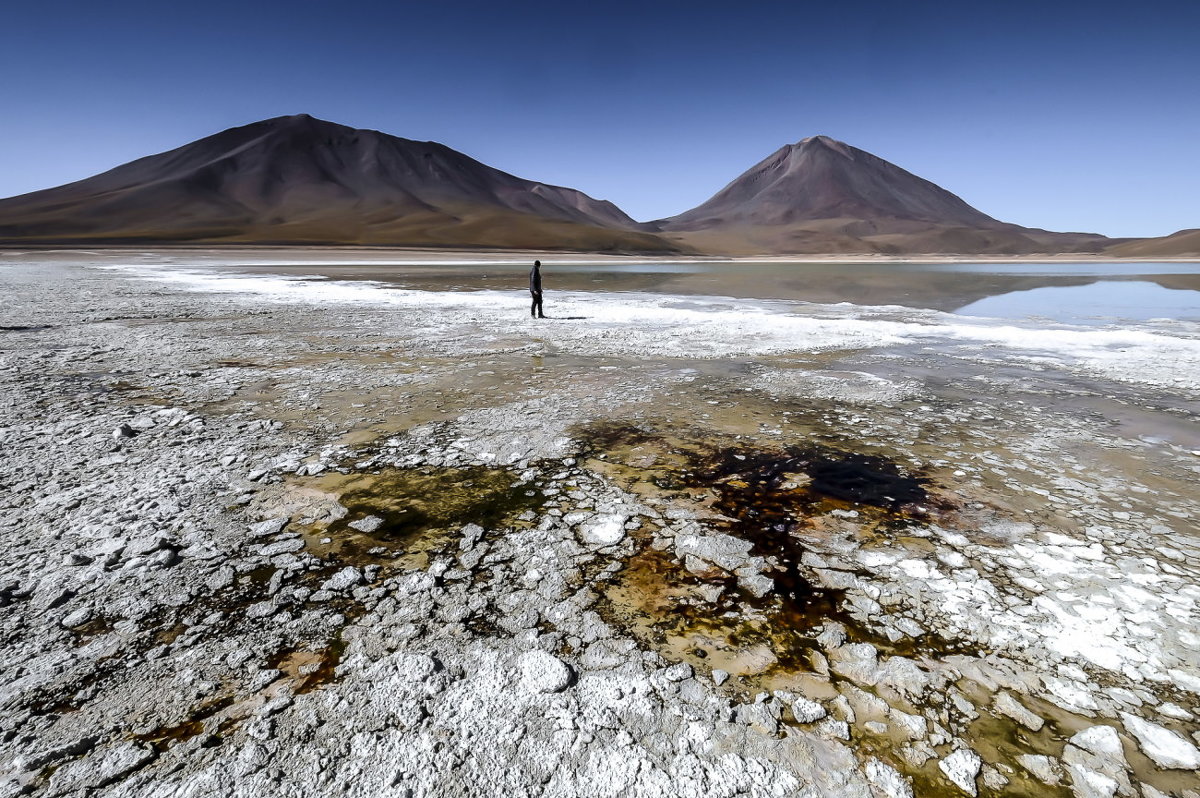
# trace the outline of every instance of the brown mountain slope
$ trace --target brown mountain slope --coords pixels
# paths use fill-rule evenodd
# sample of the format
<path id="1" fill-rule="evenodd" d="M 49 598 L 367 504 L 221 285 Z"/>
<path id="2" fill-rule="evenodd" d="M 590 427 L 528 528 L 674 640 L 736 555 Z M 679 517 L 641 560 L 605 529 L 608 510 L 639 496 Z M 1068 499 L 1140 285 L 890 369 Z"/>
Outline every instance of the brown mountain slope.
<path id="1" fill-rule="evenodd" d="M 1146 258 L 1167 257 L 1200 257 L 1200 229 L 1186 229 L 1167 236 L 1134 240 L 1121 243 L 1107 249 L 1104 254 L 1120 257 L 1141 257 Z"/>
<path id="2" fill-rule="evenodd" d="M 749 169 L 705 203 L 682 214 L 653 223 L 669 237 L 707 251 L 735 254 L 770 253 L 987 253 L 1020 254 L 1043 252 L 1099 251 L 1113 242 L 1096 234 L 1056 233 L 1004 223 L 983 214 L 955 195 L 872 154 L 824 136 L 814 136 L 784 147 Z"/>
<path id="3" fill-rule="evenodd" d="M 215 242 L 463 246 L 638 251 L 670 251 L 680 249 L 648 231 L 609 202 L 596 200 L 576 190 L 529 181 L 492 168 L 438 143 L 413 141 L 297 115 L 271 119 L 222 132 L 168 152 L 143 158 L 88 179 L 0 201 L 0 242 Z"/>

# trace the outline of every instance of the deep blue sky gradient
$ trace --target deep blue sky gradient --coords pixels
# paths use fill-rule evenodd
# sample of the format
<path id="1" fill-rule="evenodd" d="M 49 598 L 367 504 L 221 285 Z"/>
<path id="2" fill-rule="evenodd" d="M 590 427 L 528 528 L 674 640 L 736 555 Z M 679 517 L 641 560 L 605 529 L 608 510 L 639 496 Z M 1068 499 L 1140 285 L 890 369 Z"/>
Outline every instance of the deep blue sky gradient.
<path id="1" fill-rule="evenodd" d="M 567 185 L 615 202 L 639 220 L 673 215 L 698 204 L 779 146 L 816 134 L 830 135 L 881 156 L 962 196 L 982 211 L 1017 224 L 1115 235 L 1160 235 L 1200 224 L 1200 2 L 802 2 L 425 2 L 159 2 L 43 0 L 0 8 L 0 197 L 68 182 L 239 124 L 296 112 L 416 139 L 434 139 L 521 177 Z"/>

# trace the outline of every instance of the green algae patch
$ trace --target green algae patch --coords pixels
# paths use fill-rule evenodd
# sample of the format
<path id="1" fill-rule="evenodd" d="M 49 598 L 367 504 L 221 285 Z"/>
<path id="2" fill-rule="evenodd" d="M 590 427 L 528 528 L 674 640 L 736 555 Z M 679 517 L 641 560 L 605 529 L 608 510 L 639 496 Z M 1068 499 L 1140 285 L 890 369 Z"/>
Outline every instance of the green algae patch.
<path id="1" fill-rule="evenodd" d="M 539 494 L 524 485 L 514 486 L 514 476 L 509 470 L 474 467 L 459 469 L 388 469 L 375 474 L 349 475 L 338 490 L 340 503 L 350 512 L 339 524 L 343 527 L 358 518 L 371 515 L 382 517 L 384 522 L 372 535 L 383 540 L 400 541 L 424 531 L 456 528 L 473 523 L 487 529 L 503 525 L 524 511 L 540 506 Z"/>
<path id="2" fill-rule="evenodd" d="M 334 497 L 345 513 L 328 523 L 314 525 L 305 533 L 306 549 L 316 556 L 350 564 L 421 565 L 409 560 L 422 558 L 445 547 L 465 525 L 475 524 L 488 531 L 513 526 L 524 512 L 540 510 L 545 500 L 543 493 L 505 468 L 476 467 L 458 468 L 386 468 L 377 472 L 323 475 L 308 482 L 309 486 Z"/>

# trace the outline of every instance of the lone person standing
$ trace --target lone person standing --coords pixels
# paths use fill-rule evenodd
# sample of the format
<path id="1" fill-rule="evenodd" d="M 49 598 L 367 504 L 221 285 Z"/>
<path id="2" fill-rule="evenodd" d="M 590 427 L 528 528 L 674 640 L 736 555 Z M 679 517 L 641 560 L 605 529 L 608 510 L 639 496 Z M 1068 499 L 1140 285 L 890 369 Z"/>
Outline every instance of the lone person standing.
<path id="1" fill-rule="evenodd" d="M 529 279 L 529 289 L 532 297 L 531 312 L 531 317 L 541 318 L 545 318 L 542 307 L 543 297 L 542 284 L 540 268 L 541 267 L 540 260 L 535 260 Z"/>

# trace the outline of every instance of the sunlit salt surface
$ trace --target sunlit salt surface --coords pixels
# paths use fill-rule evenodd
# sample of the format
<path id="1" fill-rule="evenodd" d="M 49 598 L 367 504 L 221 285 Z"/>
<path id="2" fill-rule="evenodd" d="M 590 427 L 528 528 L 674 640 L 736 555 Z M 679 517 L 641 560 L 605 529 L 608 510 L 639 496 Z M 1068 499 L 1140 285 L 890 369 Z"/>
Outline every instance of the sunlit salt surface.
<path id="1" fill-rule="evenodd" d="M 426 310 L 448 334 L 535 334 L 544 344 L 581 354 L 713 358 L 887 347 L 918 346 L 950 356 L 984 360 L 1005 360 L 1078 369 L 1124 382 L 1200 390 L 1200 324 L 1185 319 L 1143 329 L 1136 325 L 1103 328 L 1029 321 L 1005 321 L 903 307 L 769 300 L 592 291 L 562 291 L 548 295 L 548 320 L 539 324 L 528 320 L 528 292 L 516 290 L 435 291 L 394 288 L 380 282 L 330 280 L 318 276 L 243 274 L 232 271 L 139 265 L 99 266 L 199 291 L 239 294 L 259 301 L 383 305 Z"/>
<path id="2" fill-rule="evenodd" d="M 957 314 L 1012 319 L 1044 319 L 1075 324 L 1106 324 L 1123 321 L 1144 321 L 1154 319 L 1166 319 L 1192 321 L 1200 320 L 1200 291 L 1166 288 L 1152 282 L 1104 280 L 1082 286 L 1051 286 L 1011 292 L 985 298 L 968 304 L 957 310 Z"/>

